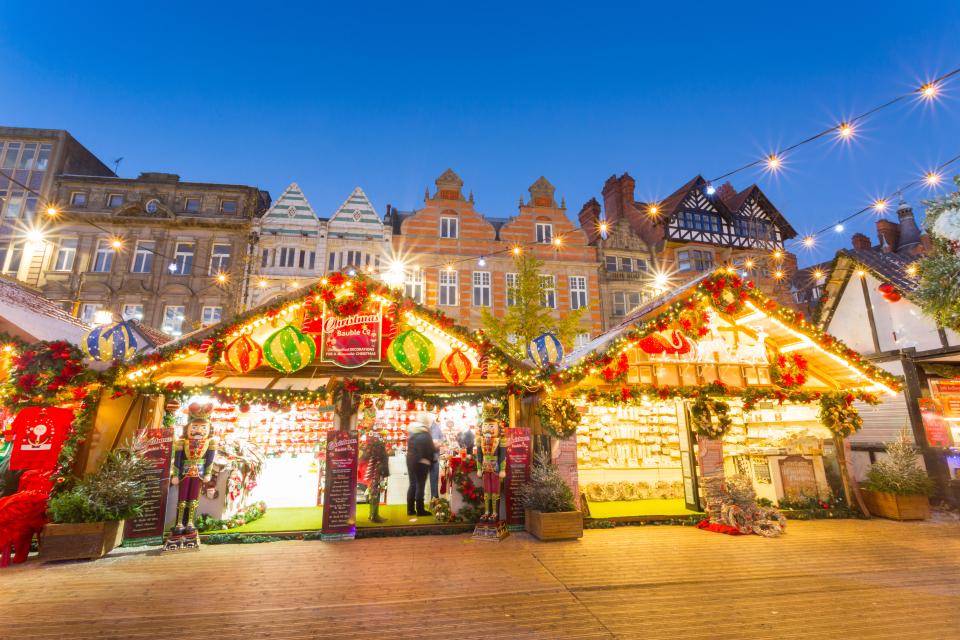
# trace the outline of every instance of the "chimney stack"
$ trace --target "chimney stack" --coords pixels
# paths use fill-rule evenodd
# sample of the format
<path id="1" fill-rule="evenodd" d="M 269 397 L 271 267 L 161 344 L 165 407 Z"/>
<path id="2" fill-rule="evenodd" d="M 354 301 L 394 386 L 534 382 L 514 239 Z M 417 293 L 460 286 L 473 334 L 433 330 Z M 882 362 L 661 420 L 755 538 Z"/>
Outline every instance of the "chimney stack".
<path id="1" fill-rule="evenodd" d="M 853 249 L 858 250 L 867 251 L 871 249 L 871 242 L 869 238 L 865 235 L 861 233 L 856 233 L 851 238 Z"/>
<path id="2" fill-rule="evenodd" d="M 578 216 L 580 227 L 587 235 L 590 243 L 596 242 L 599 232 L 597 226 L 601 212 L 601 208 L 599 203 L 596 198 L 592 198 L 582 206 Z"/>
<path id="3" fill-rule="evenodd" d="M 876 227 L 879 241 L 883 252 L 887 253 L 896 252 L 901 232 L 899 224 L 883 218 L 876 221 Z"/>
<path id="4" fill-rule="evenodd" d="M 921 243 L 921 232 L 917 225 L 912 208 L 906 202 L 901 200 L 897 212 L 899 220 L 900 233 L 899 244 L 896 248 L 898 253 L 914 251 Z"/>

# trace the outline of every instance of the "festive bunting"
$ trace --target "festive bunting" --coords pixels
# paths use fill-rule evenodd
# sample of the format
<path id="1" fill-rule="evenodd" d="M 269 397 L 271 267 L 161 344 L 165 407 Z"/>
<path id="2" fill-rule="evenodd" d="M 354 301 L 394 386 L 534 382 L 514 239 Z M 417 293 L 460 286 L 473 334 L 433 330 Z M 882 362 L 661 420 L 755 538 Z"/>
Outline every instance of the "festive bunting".
<path id="1" fill-rule="evenodd" d="M 418 375 L 427 369 L 433 357 L 433 346 L 425 336 L 416 330 L 411 329 L 400 334 L 392 342 L 387 353 L 388 360 L 395 370 L 407 376 Z"/>
<path id="2" fill-rule="evenodd" d="M 564 350 L 560 341 L 554 333 L 550 332 L 545 332 L 527 344 L 527 352 L 528 356 L 537 366 L 542 368 L 548 366 L 560 364 L 564 356 Z"/>
<path id="3" fill-rule="evenodd" d="M 288 324 L 268 337 L 263 346 L 264 356 L 269 365 L 283 373 L 292 373 L 302 369 L 312 362 L 316 354 L 316 348 L 314 340 L 300 332 L 296 327 Z"/>
<path id="4" fill-rule="evenodd" d="M 472 366 L 468 357 L 459 349 L 455 349 L 441 361 L 439 369 L 442 375 L 446 381 L 454 385 L 459 385 L 464 383 L 470 376 L 472 372 Z"/>
<path id="5" fill-rule="evenodd" d="M 224 362 L 232 369 L 240 373 L 245 374 L 255 369 L 263 363 L 263 352 L 260 346 L 247 335 L 243 335 L 230 343 L 224 352 L 223 357 Z"/>
<path id="6" fill-rule="evenodd" d="M 109 361 L 114 360 L 125 361 L 133 356 L 136 352 L 138 344 L 131 327 L 128 322 L 123 321 L 112 325 L 97 326 L 90 330 L 84 337 L 81 345 L 85 354 L 97 361 Z"/>

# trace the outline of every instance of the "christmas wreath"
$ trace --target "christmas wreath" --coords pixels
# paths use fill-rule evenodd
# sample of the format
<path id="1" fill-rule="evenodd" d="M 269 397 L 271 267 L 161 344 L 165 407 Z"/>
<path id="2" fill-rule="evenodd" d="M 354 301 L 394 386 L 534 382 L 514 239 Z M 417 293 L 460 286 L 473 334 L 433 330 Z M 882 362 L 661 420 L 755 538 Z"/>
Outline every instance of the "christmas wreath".
<path id="1" fill-rule="evenodd" d="M 722 438 L 729 430 L 732 425 L 732 420 L 729 415 L 730 405 L 725 402 L 701 397 L 696 400 L 691 407 L 692 428 L 697 435 L 712 439 Z M 712 419 L 716 416 L 716 422 Z"/>
<path id="2" fill-rule="evenodd" d="M 573 435 L 581 420 L 581 416 L 575 405 L 565 398 L 550 398 L 542 401 L 537 409 L 537 414 L 544 429 L 548 434 L 559 439 L 563 439 Z"/>
<path id="3" fill-rule="evenodd" d="M 820 402 L 820 410 L 818 416 L 820 420 L 834 435 L 845 438 L 855 433 L 862 428 L 863 420 L 853 403 L 857 398 L 851 393 L 829 393 L 821 395 Z"/>
<path id="4" fill-rule="evenodd" d="M 771 381 L 777 386 L 787 389 L 795 388 L 803 385 L 807 379 L 808 362 L 802 355 L 795 353 L 785 355 L 779 354 L 770 368 Z"/>
<path id="5" fill-rule="evenodd" d="M 337 272 L 328 276 L 325 283 L 321 283 L 316 289 L 316 296 L 325 303 L 328 312 L 338 317 L 346 317 L 355 315 L 363 309 L 370 296 L 366 283 L 358 280 L 354 285 L 350 285 L 347 278 L 344 274 Z"/>
<path id="6" fill-rule="evenodd" d="M 77 348 L 65 341 L 42 342 L 12 358 L 12 390 L 11 399 L 14 403 L 55 404 L 58 396 L 62 396 L 68 391 L 82 384 L 93 375 L 88 373 L 82 363 L 82 354 Z"/>
<path id="7" fill-rule="evenodd" d="M 718 276 L 704 281 L 701 286 L 712 299 L 714 304 L 717 308 L 730 315 L 738 315 L 742 310 L 749 296 L 748 290 L 753 288 L 753 281 L 744 281 L 735 276 Z"/>

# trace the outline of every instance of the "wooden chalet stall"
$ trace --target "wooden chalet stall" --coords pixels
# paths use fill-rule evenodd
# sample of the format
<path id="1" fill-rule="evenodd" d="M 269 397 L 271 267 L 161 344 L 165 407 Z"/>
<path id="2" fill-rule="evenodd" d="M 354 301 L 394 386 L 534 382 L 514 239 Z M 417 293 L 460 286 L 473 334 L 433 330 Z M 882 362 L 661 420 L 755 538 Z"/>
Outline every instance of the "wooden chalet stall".
<path id="1" fill-rule="evenodd" d="M 677 517 L 701 511 L 700 477 L 716 474 L 742 474 L 751 477 L 757 496 L 785 506 L 811 500 L 826 501 L 849 490 L 837 470 L 834 433 L 856 428 L 856 408 L 899 389 L 897 378 L 862 361 L 859 355 L 805 321 L 801 315 L 774 302 L 733 273 L 723 270 L 707 275 L 643 306 L 620 324 L 569 355 L 544 383 L 545 396 L 564 397 L 576 407 L 582 417 L 567 445 L 575 442 L 579 489 L 591 517 Z M 820 417 L 823 410 L 832 429 Z"/>
<path id="2" fill-rule="evenodd" d="M 354 527 L 378 526 L 368 520 L 363 453 L 366 441 L 374 432 L 384 441 L 389 457 L 389 477 L 379 505 L 380 526 L 424 525 L 455 521 L 458 514 L 468 521 L 478 500 L 471 490 L 475 483 L 456 439 L 463 430 L 476 429 L 482 417 L 494 414 L 508 426 L 512 421 L 505 392 L 507 357 L 477 335 L 455 325 L 440 313 L 421 307 L 386 285 L 363 276 L 331 275 L 318 283 L 254 309 L 233 320 L 191 334 L 134 363 L 118 375 L 118 390 L 141 401 L 136 420 L 127 420 L 126 430 L 144 429 L 159 446 L 156 502 L 148 521 L 139 526 L 140 535 L 159 535 L 172 520 L 176 493 L 167 489 L 171 446 L 190 402 L 213 402 L 212 435 L 218 441 L 213 476 L 200 497 L 198 528 L 203 532 L 287 532 L 329 530 L 331 537 L 351 537 Z M 404 457 L 408 427 L 418 419 L 440 422 L 443 443 L 438 482 L 451 512 L 442 504 L 436 517 L 408 518 L 406 510 L 407 473 Z M 327 460 L 334 438 L 345 439 L 353 478 L 332 478 Z"/>

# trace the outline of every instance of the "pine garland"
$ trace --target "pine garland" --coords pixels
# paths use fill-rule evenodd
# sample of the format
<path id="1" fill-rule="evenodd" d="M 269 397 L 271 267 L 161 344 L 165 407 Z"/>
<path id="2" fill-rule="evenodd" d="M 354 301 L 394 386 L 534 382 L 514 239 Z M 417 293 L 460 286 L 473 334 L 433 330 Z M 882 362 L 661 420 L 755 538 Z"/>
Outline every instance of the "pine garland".
<path id="1" fill-rule="evenodd" d="M 960 190 L 938 199 L 926 202 L 926 218 L 924 224 L 933 242 L 933 248 L 919 263 L 920 280 L 912 297 L 925 313 L 931 316 L 943 327 L 960 330 Z M 960 175 L 953 179 L 960 189 Z"/>

